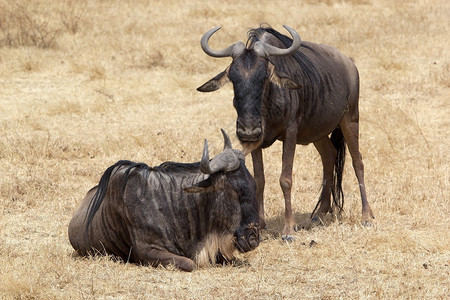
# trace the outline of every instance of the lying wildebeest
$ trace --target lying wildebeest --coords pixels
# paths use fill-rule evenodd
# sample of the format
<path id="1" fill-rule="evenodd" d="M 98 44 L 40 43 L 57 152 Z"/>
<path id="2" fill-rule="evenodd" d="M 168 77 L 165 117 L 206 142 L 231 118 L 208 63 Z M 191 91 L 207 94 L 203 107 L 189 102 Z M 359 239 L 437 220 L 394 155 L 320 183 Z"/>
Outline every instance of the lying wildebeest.
<path id="1" fill-rule="evenodd" d="M 218 261 L 231 261 L 236 248 L 242 252 L 250 251 L 259 245 L 259 231 L 255 181 L 245 166 L 243 152 L 231 148 L 231 141 L 223 130 L 225 143 L 224 151 L 210 161 L 207 140 L 205 143 L 201 162 L 187 164 L 170 162 L 166 162 L 157 167 L 152 168 L 144 164 L 127 161 L 120 161 L 107 169 L 101 178 L 98 185 L 89 191 L 79 207 L 75 212 L 68 229 L 70 242 L 76 251 L 83 255 L 95 254 L 96 252 L 112 254 L 126 261 L 154 265 L 164 265 L 173 264 L 184 271 L 192 271 L 196 265 L 203 266 Z"/>
<path id="2" fill-rule="evenodd" d="M 234 89 L 234 106 L 237 112 L 236 133 L 246 152 L 251 152 L 253 161 L 260 220 L 260 226 L 265 227 L 263 199 L 263 192 L 265 183 L 263 166 L 262 149 L 270 146 L 277 140 L 283 141 L 282 168 L 280 183 L 285 198 L 285 221 L 282 238 L 290 241 L 296 226 L 291 207 L 292 170 L 296 144 L 305 144 L 313 143 L 321 156 L 323 167 L 323 186 L 319 201 L 311 216 L 318 218 L 331 211 L 330 194 L 333 195 L 334 205 L 343 210 L 343 195 L 341 186 L 345 155 L 345 141 L 348 146 L 353 161 L 353 165 L 359 184 L 362 201 L 362 216 L 366 222 L 374 216 L 367 200 L 364 182 L 364 169 L 358 141 L 359 131 L 359 78 L 358 71 L 352 60 L 333 47 L 301 41 L 299 34 L 288 26 L 284 26 L 293 37 L 293 40 L 269 27 L 260 27 L 249 31 L 247 45 L 240 41 L 222 50 L 212 50 L 208 44 L 210 37 L 221 28 L 217 27 L 205 33 L 201 39 L 201 46 L 204 52 L 213 57 L 232 57 L 232 62 L 225 70 L 197 89 L 203 92 L 209 92 L 217 90 L 230 80 Z"/>

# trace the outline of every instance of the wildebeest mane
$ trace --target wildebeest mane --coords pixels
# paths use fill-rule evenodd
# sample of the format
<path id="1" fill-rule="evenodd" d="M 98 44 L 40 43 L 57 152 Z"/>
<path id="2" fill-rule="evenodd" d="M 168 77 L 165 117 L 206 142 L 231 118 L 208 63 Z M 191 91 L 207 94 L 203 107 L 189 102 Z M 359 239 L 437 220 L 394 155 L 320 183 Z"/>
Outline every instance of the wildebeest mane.
<path id="1" fill-rule="evenodd" d="M 268 25 L 263 25 L 260 27 L 255 29 L 251 29 L 248 33 L 248 39 L 249 39 L 247 43 L 259 40 L 263 33 L 267 32 L 271 34 L 281 41 L 283 45 L 287 48 L 291 46 L 293 41 L 289 36 L 284 35 L 272 28 Z M 309 77 L 311 77 L 310 80 L 314 80 L 315 82 L 320 83 L 320 76 L 313 63 L 306 55 L 299 50 L 295 52 L 292 56 L 297 62 L 300 66 L 303 73 Z M 306 48 L 311 51 L 315 51 L 303 43 L 302 43 L 300 47 Z"/>
<path id="2" fill-rule="evenodd" d="M 302 74 L 287 74 L 289 75 L 303 85 L 302 92 L 308 95 L 308 98 L 312 100 L 311 106 L 305 107 L 305 114 L 310 114 L 313 110 L 314 103 L 319 102 L 319 96 L 322 92 L 323 86 L 321 77 L 313 62 L 300 50 L 303 48 L 313 52 L 316 51 L 304 43 L 302 43 L 299 50 L 295 52 L 292 56 L 298 64 Z M 267 25 L 262 25 L 258 28 L 249 30 L 247 45 L 251 44 L 259 40 L 265 32 L 269 33 L 279 40 L 287 49 L 292 45 L 293 41 L 290 37 L 284 35 Z M 283 59 L 269 57 L 269 59 L 277 68 L 282 69 L 280 63 Z M 293 70 L 288 66 L 284 66 L 284 69 Z"/>
<path id="3" fill-rule="evenodd" d="M 144 171 L 144 176 L 148 177 L 148 175 L 152 169 L 144 163 L 136 163 L 131 161 L 125 160 L 121 160 L 116 163 L 108 168 L 104 173 L 101 178 L 97 186 L 97 190 L 90 202 L 87 210 L 86 217 L 87 221 L 86 232 L 95 214 L 99 208 L 102 203 L 107 191 L 110 179 L 115 169 L 118 170 L 123 166 L 128 165 L 127 169 L 125 171 L 122 181 L 122 186 L 121 190 L 124 191 L 128 178 L 130 171 L 134 168 L 139 168 Z"/>
<path id="4" fill-rule="evenodd" d="M 200 164 L 199 162 L 195 163 L 184 163 L 168 162 L 164 162 L 159 166 L 154 169 L 158 170 L 163 171 L 171 173 L 184 173 L 186 174 L 194 172 L 199 170 L 199 166 Z"/>
<path id="5" fill-rule="evenodd" d="M 199 163 L 187 163 L 165 162 L 159 166 L 155 167 L 150 167 L 144 163 L 138 163 L 127 160 L 120 160 L 105 171 L 100 180 L 97 186 L 97 190 L 90 202 L 86 214 L 87 223 L 86 230 L 88 230 L 90 224 L 95 214 L 102 203 L 107 191 L 110 179 L 114 172 L 120 169 L 121 167 L 126 166 L 122 179 L 121 186 L 121 191 L 123 194 L 132 169 L 139 169 L 139 170 L 146 181 L 152 171 L 160 175 L 168 176 L 170 180 L 175 181 L 175 174 L 188 174 L 199 170 Z"/>

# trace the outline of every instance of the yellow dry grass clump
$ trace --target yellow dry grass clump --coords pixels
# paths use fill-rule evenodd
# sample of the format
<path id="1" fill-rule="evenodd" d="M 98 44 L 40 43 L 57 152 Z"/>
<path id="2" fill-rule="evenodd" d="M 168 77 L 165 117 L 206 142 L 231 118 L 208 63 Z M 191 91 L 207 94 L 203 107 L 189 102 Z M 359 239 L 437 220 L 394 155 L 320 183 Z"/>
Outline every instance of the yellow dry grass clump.
<path id="1" fill-rule="evenodd" d="M 450 299 L 449 161 L 450 69 L 449 39 L 450 2 L 445 0 L 390 1 L 386 0 L 270 1 L 103 1 L 99 0 L 31 1 L 0 0 L 0 223 L 0 299 L 212 299 L 310 299 L 360 298 L 365 299 Z M 224 27 L 210 43 L 218 49 L 239 40 L 245 40 L 247 29 L 267 23 L 284 33 L 283 23 L 295 28 L 304 40 L 336 46 L 355 61 L 361 76 L 361 150 L 364 159 L 369 200 L 376 216 L 375 225 L 369 229 L 360 225 L 360 198 L 349 156 L 344 173 L 345 213 L 339 221 L 328 220 L 324 226 L 311 226 L 309 215 L 318 200 L 321 178 L 321 161 L 313 146 L 298 146 L 294 168 L 294 207 L 296 220 L 302 227 L 291 244 L 280 240 L 284 206 L 278 182 L 281 164 L 281 142 L 264 151 L 267 181 L 265 194 L 266 212 L 269 228 L 263 232 L 263 241 L 256 250 L 241 256 L 234 265 L 199 269 L 189 274 L 170 268 L 153 268 L 115 262 L 106 257 L 77 258 L 68 240 L 67 227 L 75 208 L 89 189 L 95 185 L 106 168 L 121 158 L 157 165 L 164 161 L 194 162 L 200 159 L 203 139 L 208 138 L 213 156 L 221 150 L 222 140 L 219 128 L 223 128 L 233 136 L 234 146 L 239 147 L 234 132 L 236 114 L 232 106 L 232 85 L 210 94 L 200 94 L 194 89 L 225 68 L 231 60 L 210 58 L 202 52 L 198 41 L 204 32 L 219 24 Z M 251 169 L 251 159 L 247 158 L 247 166 Z"/>

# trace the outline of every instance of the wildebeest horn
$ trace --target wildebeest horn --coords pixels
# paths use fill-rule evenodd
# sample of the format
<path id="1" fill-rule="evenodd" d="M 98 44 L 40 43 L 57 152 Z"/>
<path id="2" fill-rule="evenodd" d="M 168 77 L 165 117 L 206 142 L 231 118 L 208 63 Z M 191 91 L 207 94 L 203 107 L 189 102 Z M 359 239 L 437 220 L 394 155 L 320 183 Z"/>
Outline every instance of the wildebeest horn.
<path id="1" fill-rule="evenodd" d="M 207 174 L 212 174 L 213 172 L 211 169 L 209 161 L 209 156 L 208 143 L 206 139 L 205 139 L 203 152 L 200 164 L 200 169 L 202 173 Z"/>
<path id="2" fill-rule="evenodd" d="M 260 56 L 266 58 L 270 56 L 285 56 L 293 54 L 297 51 L 301 44 L 301 39 L 298 33 L 293 29 L 286 25 L 282 26 L 290 33 L 293 38 L 292 44 L 289 48 L 285 49 L 279 48 L 269 44 L 259 41 L 256 42 L 254 46 L 254 51 Z"/>
<path id="3" fill-rule="evenodd" d="M 232 149 L 232 147 L 231 140 L 228 135 L 224 130 L 225 129 L 221 129 L 222 135 L 223 133 L 224 141 L 224 150 L 228 149 Z"/>
<path id="4" fill-rule="evenodd" d="M 220 50 L 215 50 L 211 48 L 210 47 L 208 43 L 209 40 L 212 35 L 222 27 L 218 26 L 208 31 L 202 36 L 201 41 L 201 46 L 203 50 L 206 54 L 210 56 L 219 58 L 222 57 L 235 57 L 244 51 L 245 47 L 244 43 L 241 41 L 237 42 L 234 44 L 224 49 Z"/>
<path id="5" fill-rule="evenodd" d="M 224 151 L 216 156 L 210 162 L 209 157 L 208 143 L 206 139 L 205 140 L 203 152 L 200 164 L 200 171 L 205 174 L 211 174 L 215 173 L 219 171 L 223 171 L 227 172 L 235 170 L 240 167 L 240 159 L 244 159 L 243 153 L 241 156 L 237 153 L 231 147 L 231 143 L 230 139 L 226 133 L 222 130 L 224 137 L 225 144 Z"/>

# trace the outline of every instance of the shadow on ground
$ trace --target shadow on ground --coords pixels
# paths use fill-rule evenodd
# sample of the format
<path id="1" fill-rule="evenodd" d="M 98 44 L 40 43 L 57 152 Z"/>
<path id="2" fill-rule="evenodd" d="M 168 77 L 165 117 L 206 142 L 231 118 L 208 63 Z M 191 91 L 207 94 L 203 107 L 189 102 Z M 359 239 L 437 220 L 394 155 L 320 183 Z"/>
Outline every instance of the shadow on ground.
<path id="1" fill-rule="evenodd" d="M 303 230 L 310 230 L 318 226 L 328 226 L 337 220 L 335 215 L 328 214 L 323 218 L 317 221 L 312 221 L 310 213 L 295 213 L 294 216 L 296 223 L 298 227 L 298 231 Z M 278 216 L 266 219 L 267 228 L 262 231 L 262 235 L 263 239 L 274 238 L 276 239 L 281 238 L 282 232 L 284 225 L 284 215 L 280 215 Z"/>

